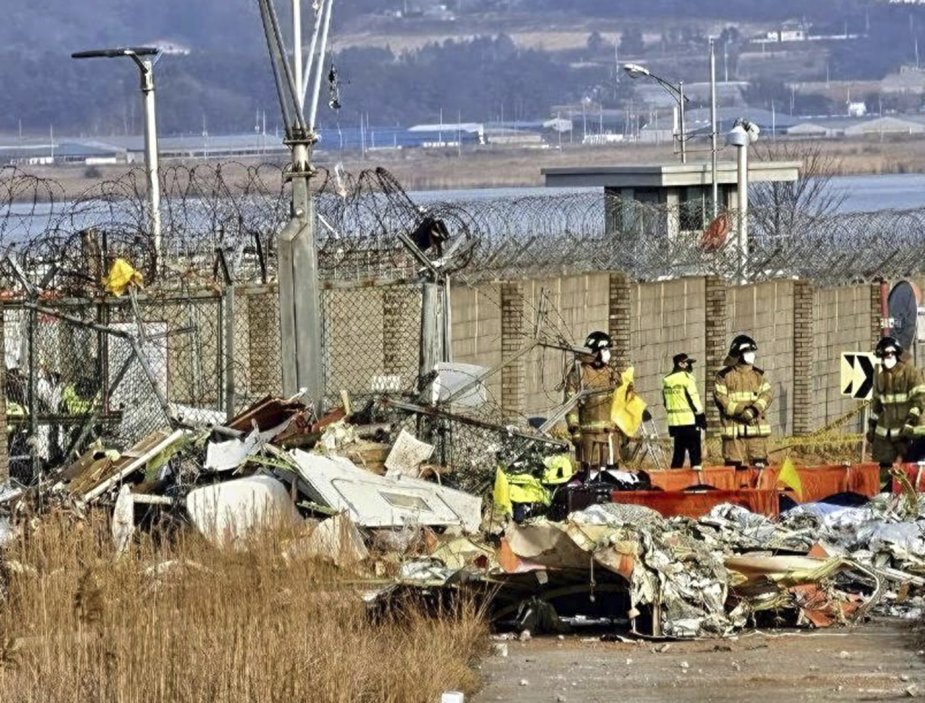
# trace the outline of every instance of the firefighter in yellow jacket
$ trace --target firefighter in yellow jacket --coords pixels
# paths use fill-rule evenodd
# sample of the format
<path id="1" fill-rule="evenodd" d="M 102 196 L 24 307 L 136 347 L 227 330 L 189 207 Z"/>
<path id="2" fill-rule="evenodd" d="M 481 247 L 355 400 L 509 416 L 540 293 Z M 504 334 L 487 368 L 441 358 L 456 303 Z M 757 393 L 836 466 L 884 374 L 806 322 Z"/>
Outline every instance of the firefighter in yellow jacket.
<path id="1" fill-rule="evenodd" d="M 888 336 L 881 339 L 876 346 L 875 355 L 882 361 L 874 378 L 873 397 L 869 425 L 868 438 L 872 446 L 872 456 L 882 469 L 889 469 L 896 460 L 906 460 L 912 440 L 925 435 L 925 425 L 922 421 L 922 414 L 925 409 L 925 387 L 921 373 L 911 365 L 902 361 L 903 350 L 901 344 L 894 337 Z"/>
<path id="2" fill-rule="evenodd" d="M 683 468 L 686 454 L 690 457 L 691 467 L 698 471 L 701 467 L 702 454 L 700 430 L 706 430 L 706 420 L 693 371 L 694 360 L 684 353 L 673 356 L 673 371 L 663 379 L 663 400 L 667 415 L 669 435 L 674 439 L 674 449 L 671 468 Z"/>
<path id="3" fill-rule="evenodd" d="M 611 409 L 614 389 L 621 384 L 620 373 L 611 363 L 611 338 L 605 332 L 595 331 L 588 335 L 584 346 L 590 350 L 590 360 L 578 358 L 568 372 L 566 379 L 566 395 L 570 398 L 583 391 L 588 391 L 584 398 L 566 414 L 566 421 L 575 447 L 578 461 L 593 466 L 602 466 L 615 463 L 625 439 L 611 420 Z"/>
<path id="4" fill-rule="evenodd" d="M 767 440 L 771 433 L 770 425 L 766 417 L 766 412 L 773 399 L 772 388 L 765 375 L 764 371 L 754 365 L 758 345 L 748 335 L 738 335 L 732 342 L 724 367 L 717 376 L 714 389 L 714 398 L 720 412 L 722 448 L 725 464 L 729 466 L 766 466 L 768 455 Z"/>

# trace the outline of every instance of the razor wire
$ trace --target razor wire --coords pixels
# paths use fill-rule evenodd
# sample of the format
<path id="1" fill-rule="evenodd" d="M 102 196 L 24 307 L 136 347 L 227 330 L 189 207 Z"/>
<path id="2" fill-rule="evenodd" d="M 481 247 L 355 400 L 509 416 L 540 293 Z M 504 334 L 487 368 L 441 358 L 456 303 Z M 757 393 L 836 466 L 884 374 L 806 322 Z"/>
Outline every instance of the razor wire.
<path id="1" fill-rule="evenodd" d="M 513 279 L 599 271 L 623 271 L 641 282 L 690 275 L 715 275 L 735 281 L 798 277 L 824 287 L 906 277 L 923 271 L 925 209 L 812 216 L 795 207 L 753 208 L 748 213 L 748 260 L 743 264 L 736 237 L 738 212 L 726 211 L 727 231 L 719 241 L 703 236 L 707 221 L 701 208 L 639 202 L 600 192 L 557 192 L 539 195 L 461 199 L 413 199 L 385 169 L 371 169 L 352 176 L 339 169 L 319 169 L 314 178 L 319 273 L 323 280 L 416 280 L 423 266 L 400 241 L 399 234 L 412 237 L 436 265 L 469 281 Z M 160 278 L 162 285 L 209 284 L 218 251 L 222 252 L 237 282 L 265 282 L 275 277 L 275 236 L 290 218 L 285 167 L 230 163 L 169 166 L 161 171 L 162 240 Z M 98 267 L 88 261 L 97 252 L 127 258 L 151 280 L 155 267 L 153 240 L 146 226 L 144 172 L 136 168 L 74 194 L 61 183 L 9 166 L 0 170 L 0 252 L 15 252 L 31 270 L 56 270 L 49 287 L 75 294 L 94 286 Z M 426 222 L 441 222 L 448 241 L 423 241 L 421 227 Z"/>

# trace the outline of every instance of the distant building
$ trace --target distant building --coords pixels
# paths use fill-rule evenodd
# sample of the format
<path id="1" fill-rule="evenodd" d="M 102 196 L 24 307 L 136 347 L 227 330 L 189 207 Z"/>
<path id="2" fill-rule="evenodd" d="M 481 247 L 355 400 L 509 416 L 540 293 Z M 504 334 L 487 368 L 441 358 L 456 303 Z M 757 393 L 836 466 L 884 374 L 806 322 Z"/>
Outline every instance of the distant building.
<path id="1" fill-rule="evenodd" d="M 28 166 L 62 164 L 98 165 L 124 163 L 131 160 L 126 150 L 113 145 L 94 142 L 87 142 L 67 139 L 59 141 L 39 141 L 15 139 L 6 140 L 0 139 L 0 165 L 11 165 Z"/>
<path id="2" fill-rule="evenodd" d="M 867 107 L 865 102 L 861 101 L 848 103 L 848 115 L 852 117 L 864 117 L 867 113 Z"/>

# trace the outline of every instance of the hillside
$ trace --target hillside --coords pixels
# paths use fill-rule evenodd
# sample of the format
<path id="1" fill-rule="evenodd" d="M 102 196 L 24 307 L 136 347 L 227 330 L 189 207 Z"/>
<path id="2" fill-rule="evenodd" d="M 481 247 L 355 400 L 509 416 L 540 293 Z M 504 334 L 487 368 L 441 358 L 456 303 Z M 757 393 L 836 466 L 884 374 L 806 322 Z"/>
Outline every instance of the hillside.
<path id="1" fill-rule="evenodd" d="M 858 39 L 838 45 L 813 44 L 812 60 L 796 60 L 787 80 L 876 79 L 914 59 L 915 40 L 925 47 L 925 8 L 890 5 L 865 0 L 779 0 L 772 3 L 741 0 L 571 0 L 445 0 L 445 7 L 434 0 L 344 0 L 336 5 L 331 59 L 340 72 L 343 108 L 338 114 L 323 109 L 323 124 L 355 126 L 364 118 L 381 125 L 437 120 L 440 113 L 466 120 L 539 119 L 549 116 L 552 106 L 590 101 L 608 108 L 621 108 L 631 96 L 631 87 L 618 81 L 615 60 L 644 60 L 678 80 L 704 80 L 707 36 L 722 35 L 731 79 L 751 77 L 735 75 L 739 54 L 748 55 L 747 37 L 777 28 L 796 17 L 809 31 L 850 32 Z M 157 68 L 159 122 L 162 133 L 222 133 L 252 130 L 264 111 L 272 130 L 277 110 L 255 0 L 162 0 L 156 3 L 133 0 L 36 0 L 9 8 L 0 27 L 0 132 L 46 133 L 100 135 L 139 133 L 140 119 L 135 71 L 118 61 L 74 62 L 67 57 L 74 50 L 114 45 L 168 43 L 181 49 L 181 53 L 164 56 Z M 762 102 L 782 96 L 784 75 L 775 78 L 772 64 L 748 98 Z M 277 0 L 282 19 L 288 19 L 288 1 Z M 310 1 L 303 0 L 308 19 Z"/>

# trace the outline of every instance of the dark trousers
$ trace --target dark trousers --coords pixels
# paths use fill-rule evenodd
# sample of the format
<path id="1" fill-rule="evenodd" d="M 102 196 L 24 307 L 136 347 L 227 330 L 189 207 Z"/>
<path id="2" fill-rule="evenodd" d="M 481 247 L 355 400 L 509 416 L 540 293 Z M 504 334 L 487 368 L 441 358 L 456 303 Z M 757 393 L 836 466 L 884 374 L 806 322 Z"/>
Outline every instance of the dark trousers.
<path id="1" fill-rule="evenodd" d="M 674 439 L 674 447 L 671 468 L 683 468 L 686 453 L 690 454 L 690 466 L 700 466 L 702 459 L 700 429 L 695 425 L 677 426 L 669 428 L 669 433 Z"/>

